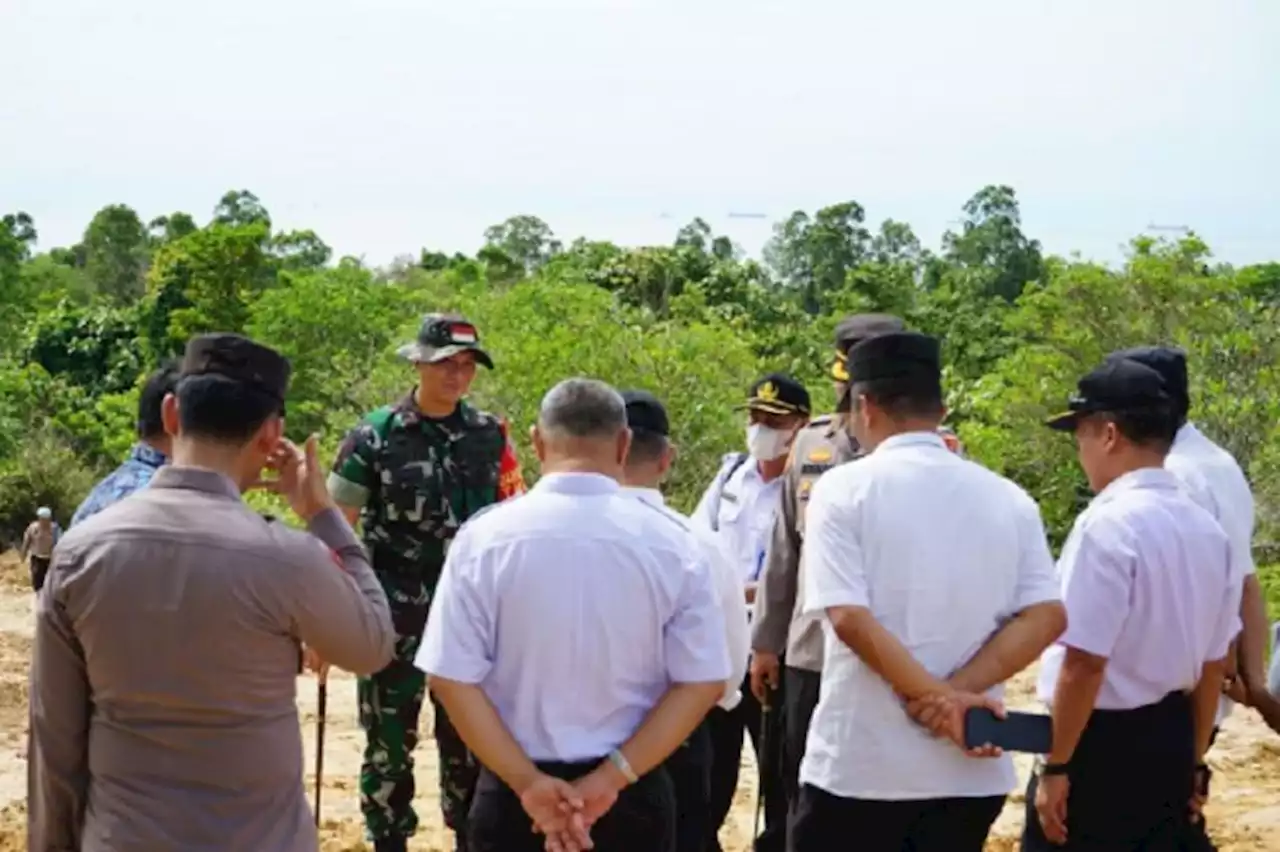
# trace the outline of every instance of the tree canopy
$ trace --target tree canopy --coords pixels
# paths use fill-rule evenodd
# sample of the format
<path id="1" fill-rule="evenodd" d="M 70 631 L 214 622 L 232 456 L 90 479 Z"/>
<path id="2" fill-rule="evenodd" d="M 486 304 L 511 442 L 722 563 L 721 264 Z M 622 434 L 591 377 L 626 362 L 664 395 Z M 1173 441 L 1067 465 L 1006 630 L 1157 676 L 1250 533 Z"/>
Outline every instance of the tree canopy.
<path id="1" fill-rule="evenodd" d="M 676 506 L 691 508 L 725 452 L 739 449 L 743 424 L 734 409 L 758 373 L 788 371 L 807 382 L 819 410 L 834 402 L 826 372 L 834 324 L 850 311 L 889 311 L 943 340 L 950 423 L 976 459 L 1017 481 L 1039 501 L 1052 537 L 1059 542 L 1088 495 L 1071 440 L 1042 428 L 1043 417 L 1061 405 L 1078 376 L 1115 348 L 1163 342 L 1189 352 L 1195 422 L 1239 458 L 1256 488 L 1260 557 L 1274 562 L 1280 513 L 1280 262 L 1237 268 L 1217 261 L 1195 233 L 1175 240 L 1136 235 L 1119 265 L 1048 255 L 1024 229 L 1015 191 L 1009 186 L 986 186 L 960 205 L 960 220 L 932 251 L 901 221 L 874 219 L 855 199 L 793 213 L 778 222 L 759 262 L 699 218 L 678 229 L 666 245 L 632 246 L 561 236 L 536 215 L 518 214 L 485 230 L 473 256 L 421 248 L 416 259 L 377 269 L 334 253 L 314 231 L 278 231 L 263 201 L 247 189 L 227 191 L 204 220 L 181 211 L 145 218 L 125 204 L 108 205 L 95 215 L 74 247 L 41 246 L 37 221 L 18 210 L 0 216 L 0 480 L 0 533 L 12 537 L 43 503 L 66 519 L 95 477 L 116 465 L 131 442 L 138 385 L 147 372 L 200 331 L 241 331 L 282 350 L 295 363 L 288 428 L 299 437 L 315 430 L 328 454 L 362 413 L 407 391 L 414 376 L 393 353 L 429 310 L 460 310 L 476 322 L 498 368 L 476 380 L 474 400 L 511 420 L 529 479 L 537 475 L 526 435 L 542 394 L 560 378 L 581 374 L 655 391 L 668 402 L 681 455 L 668 490 Z"/>

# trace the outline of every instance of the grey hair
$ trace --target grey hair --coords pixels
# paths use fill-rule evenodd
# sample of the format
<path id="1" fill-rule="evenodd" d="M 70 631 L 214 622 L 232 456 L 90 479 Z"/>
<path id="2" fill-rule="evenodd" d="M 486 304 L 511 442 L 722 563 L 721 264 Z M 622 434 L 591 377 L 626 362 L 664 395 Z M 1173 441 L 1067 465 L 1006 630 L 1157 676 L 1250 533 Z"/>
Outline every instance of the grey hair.
<path id="1" fill-rule="evenodd" d="M 544 433 L 576 438 L 612 438 L 627 427 L 625 404 L 621 396 L 614 388 L 599 380 L 584 378 L 571 378 L 558 383 L 543 397 L 538 416 L 539 427 Z"/>

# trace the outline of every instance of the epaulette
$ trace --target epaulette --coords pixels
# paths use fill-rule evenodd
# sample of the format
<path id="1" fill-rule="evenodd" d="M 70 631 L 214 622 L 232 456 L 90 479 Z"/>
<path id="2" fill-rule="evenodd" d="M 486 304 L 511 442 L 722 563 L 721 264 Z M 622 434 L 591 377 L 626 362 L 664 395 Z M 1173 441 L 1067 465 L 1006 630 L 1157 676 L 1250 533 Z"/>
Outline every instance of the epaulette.
<path id="1" fill-rule="evenodd" d="M 824 414 L 812 418 L 803 428 L 825 427 L 830 425 L 834 419 L 834 415 L 830 414 Z"/>
<path id="2" fill-rule="evenodd" d="M 692 534 L 693 531 L 690 525 L 678 517 L 675 513 L 660 507 L 651 504 L 644 500 L 635 501 L 660 515 L 683 530 L 684 532 Z"/>

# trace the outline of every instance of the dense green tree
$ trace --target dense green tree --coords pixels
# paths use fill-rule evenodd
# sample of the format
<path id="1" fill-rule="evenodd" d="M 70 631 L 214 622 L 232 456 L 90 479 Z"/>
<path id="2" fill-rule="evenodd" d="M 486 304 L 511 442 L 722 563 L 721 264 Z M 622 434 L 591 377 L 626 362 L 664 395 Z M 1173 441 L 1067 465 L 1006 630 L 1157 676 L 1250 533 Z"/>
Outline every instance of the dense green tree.
<path id="1" fill-rule="evenodd" d="M 485 248 L 497 249 L 526 272 L 530 275 L 562 250 L 562 245 L 548 225 L 537 217 L 529 215 L 519 215 L 510 218 L 485 230 Z"/>
<path id="2" fill-rule="evenodd" d="M 108 205 L 95 215 L 84 232 L 81 249 L 85 274 L 99 294 L 118 304 L 127 304 L 137 301 L 145 291 L 145 274 L 149 258 L 149 237 L 146 229 L 135 211 L 126 205 Z"/>

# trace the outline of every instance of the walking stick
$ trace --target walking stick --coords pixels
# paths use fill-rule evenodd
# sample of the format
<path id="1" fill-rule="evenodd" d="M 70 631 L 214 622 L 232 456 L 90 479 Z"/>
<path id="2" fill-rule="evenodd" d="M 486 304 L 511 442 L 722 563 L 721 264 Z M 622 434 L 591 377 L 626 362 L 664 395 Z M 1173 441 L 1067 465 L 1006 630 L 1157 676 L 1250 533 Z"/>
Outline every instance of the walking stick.
<path id="1" fill-rule="evenodd" d="M 318 672 L 318 695 L 317 699 L 318 711 L 315 764 L 315 805 L 314 810 L 315 824 L 318 829 L 321 821 L 321 800 L 323 781 L 324 742 L 325 734 L 327 695 L 327 672 Z"/>
<path id="2" fill-rule="evenodd" d="M 759 750 L 757 756 L 758 781 L 753 833 L 753 850 L 760 835 L 762 814 L 764 801 L 764 790 L 767 768 L 767 760 L 769 753 L 769 744 L 770 718 L 771 708 L 769 690 L 766 684 L 765 697 L 761 705 L 761 715 L 759 736 L 757 741 L 759 745 Z"/>

